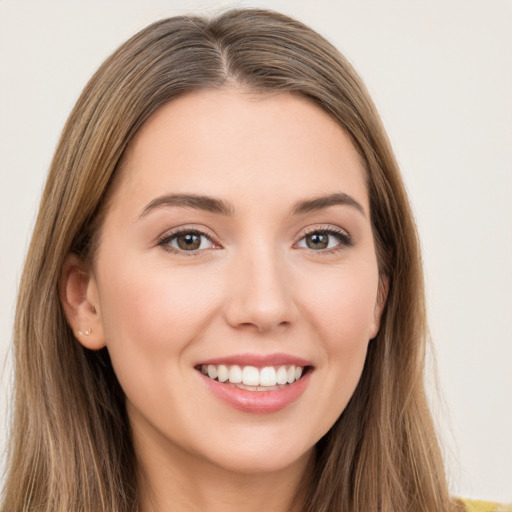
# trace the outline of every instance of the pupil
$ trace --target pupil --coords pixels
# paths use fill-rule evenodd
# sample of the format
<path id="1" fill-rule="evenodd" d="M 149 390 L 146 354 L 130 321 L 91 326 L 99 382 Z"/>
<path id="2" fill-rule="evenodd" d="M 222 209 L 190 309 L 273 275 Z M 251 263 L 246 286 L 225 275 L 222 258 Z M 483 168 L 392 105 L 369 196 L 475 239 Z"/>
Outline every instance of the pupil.
<path id="1" fill-rule="evenodd" d="M 184 250 L 195 250 L 199 248 L 200 244 L 200 236 L 193 234 L 187 234 L 179 236 L 177 241 L 180 248 Z"/>
<path id="2" fill-rule="evenodd" d="M 323 249 L 327 248 L 328 244 L 328 235 L 319 233 L 315 233 L 307 236 L 307 244 L 309 248 L 316 249 Z"/>

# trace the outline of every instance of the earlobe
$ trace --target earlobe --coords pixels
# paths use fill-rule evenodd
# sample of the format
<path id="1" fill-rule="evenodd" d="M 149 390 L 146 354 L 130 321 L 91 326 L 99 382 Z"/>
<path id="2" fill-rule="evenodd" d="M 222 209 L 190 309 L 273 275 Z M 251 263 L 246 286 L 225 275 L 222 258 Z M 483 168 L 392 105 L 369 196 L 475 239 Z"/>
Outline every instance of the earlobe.
<path id="1" fill-rule="evenodd" d="M 84 262 L 77 255 L 69 254 L 66 259 L 62 269 L 60 287 L 60 298 L 67 321 L 79 342 L 85 347 L 92 350 L 99 350 L 105 346 L 102 321 L 101 320 L 99 298 L 96 281 Z"/>

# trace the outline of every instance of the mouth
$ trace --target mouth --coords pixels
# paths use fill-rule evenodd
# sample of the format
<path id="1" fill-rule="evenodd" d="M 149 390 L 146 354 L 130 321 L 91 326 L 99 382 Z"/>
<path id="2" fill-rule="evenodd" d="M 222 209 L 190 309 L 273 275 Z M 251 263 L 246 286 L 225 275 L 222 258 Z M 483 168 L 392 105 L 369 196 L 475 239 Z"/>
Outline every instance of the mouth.
<path id="1" fill-rule="evenodd" d="M 285 388 L 293 384 L 302 379 L 305 375 L 311 371 L 312 366 L 301 366 L 293 364 L 270 366 L 271 365 L 261 367 L 249 365 L 244 366 L 236 364 L 231 365 L 225 364 L 202 364 L 195 367 L 202 374 L 212 380 L 225 385 L 248 391 L 256 392 L 273 391 Z"/>
<path id="2" fill-rule="evenodd" d="M 309 386 L 314 367 L 310 361 L 288 354 L 279 353 L 269 354 L 256 354 L 239 354 L 198 362 L 195 368 L 206 387 L 215 397 L 228 406 L 244 413 L 263 414 L 276 413 L 290 407 L 299 400 Z"/>

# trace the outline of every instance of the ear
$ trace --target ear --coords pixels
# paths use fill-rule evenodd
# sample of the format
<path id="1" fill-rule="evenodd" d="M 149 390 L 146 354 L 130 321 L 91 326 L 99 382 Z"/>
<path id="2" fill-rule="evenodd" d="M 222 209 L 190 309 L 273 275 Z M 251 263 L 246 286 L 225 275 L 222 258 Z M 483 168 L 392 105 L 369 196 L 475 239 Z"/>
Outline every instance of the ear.
<path id="1" fill-rule="evenodd" d="M 389 288 L 389 280 L 388 276 L 383 275 L 379 277 L 379 283 L 376 300 L 374 312 L 374 317 L 372 325 L 370 331 L 370 338 L 368 339 L 373 339 L 378 333 L 380 328 L 381 318 L 387 299 Z"/>
<path id="2" fill-rule="evenodd" d="M 98 288 L 94 277 L 83 260 L 73 254 L 69 254 L 66 258 L 62 269 L 60 287 L 60 298 L 67 321 L 79 342 L 85 347 L 92 350 L 98 350 L 106 346 L 100 308 Z"/>

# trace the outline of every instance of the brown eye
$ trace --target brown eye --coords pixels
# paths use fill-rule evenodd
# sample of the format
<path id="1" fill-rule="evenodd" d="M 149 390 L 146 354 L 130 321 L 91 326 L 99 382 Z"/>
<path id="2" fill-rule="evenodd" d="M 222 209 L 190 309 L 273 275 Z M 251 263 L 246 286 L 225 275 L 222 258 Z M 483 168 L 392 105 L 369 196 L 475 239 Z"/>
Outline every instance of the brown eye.
<path id="1" fill-rule="evenodd" d="M 169 247 L 176 252 L 190 252 L 213 248 L 214 244 L 206 235 L 200 232 L 192 231 L 188 231 L 184 232 L 176 233 L 161 241 L 160 245 Z"/>
<path id="2" fill-rule="evenodd" d="M 189 233 L 189 234 L 180 235 L 176 237 L 177 246 L 183 250 L 196 250 L 200 248 L 201 242 L 201 236 L 196 234 Z"/>
<path id="3" fill-rule="evenodd" d="M 314 233 L 306 235 L 305 240 L 307 247 L 311 249 L 326 249 L 329 244 L 329 236 L 327 233 L 323 233 L 317 232 L 319 233 Z"/>
<path id="4" fill-rule="evenodd" d="M 340 249 L 353 245 L 352 239 L 346 232 L 333 229 L 319 229 L 319 230 L 308 233 L 301 238 L 297 244 L 297 247 L 304 248 L 315 251 L 328 251 Z"/>

